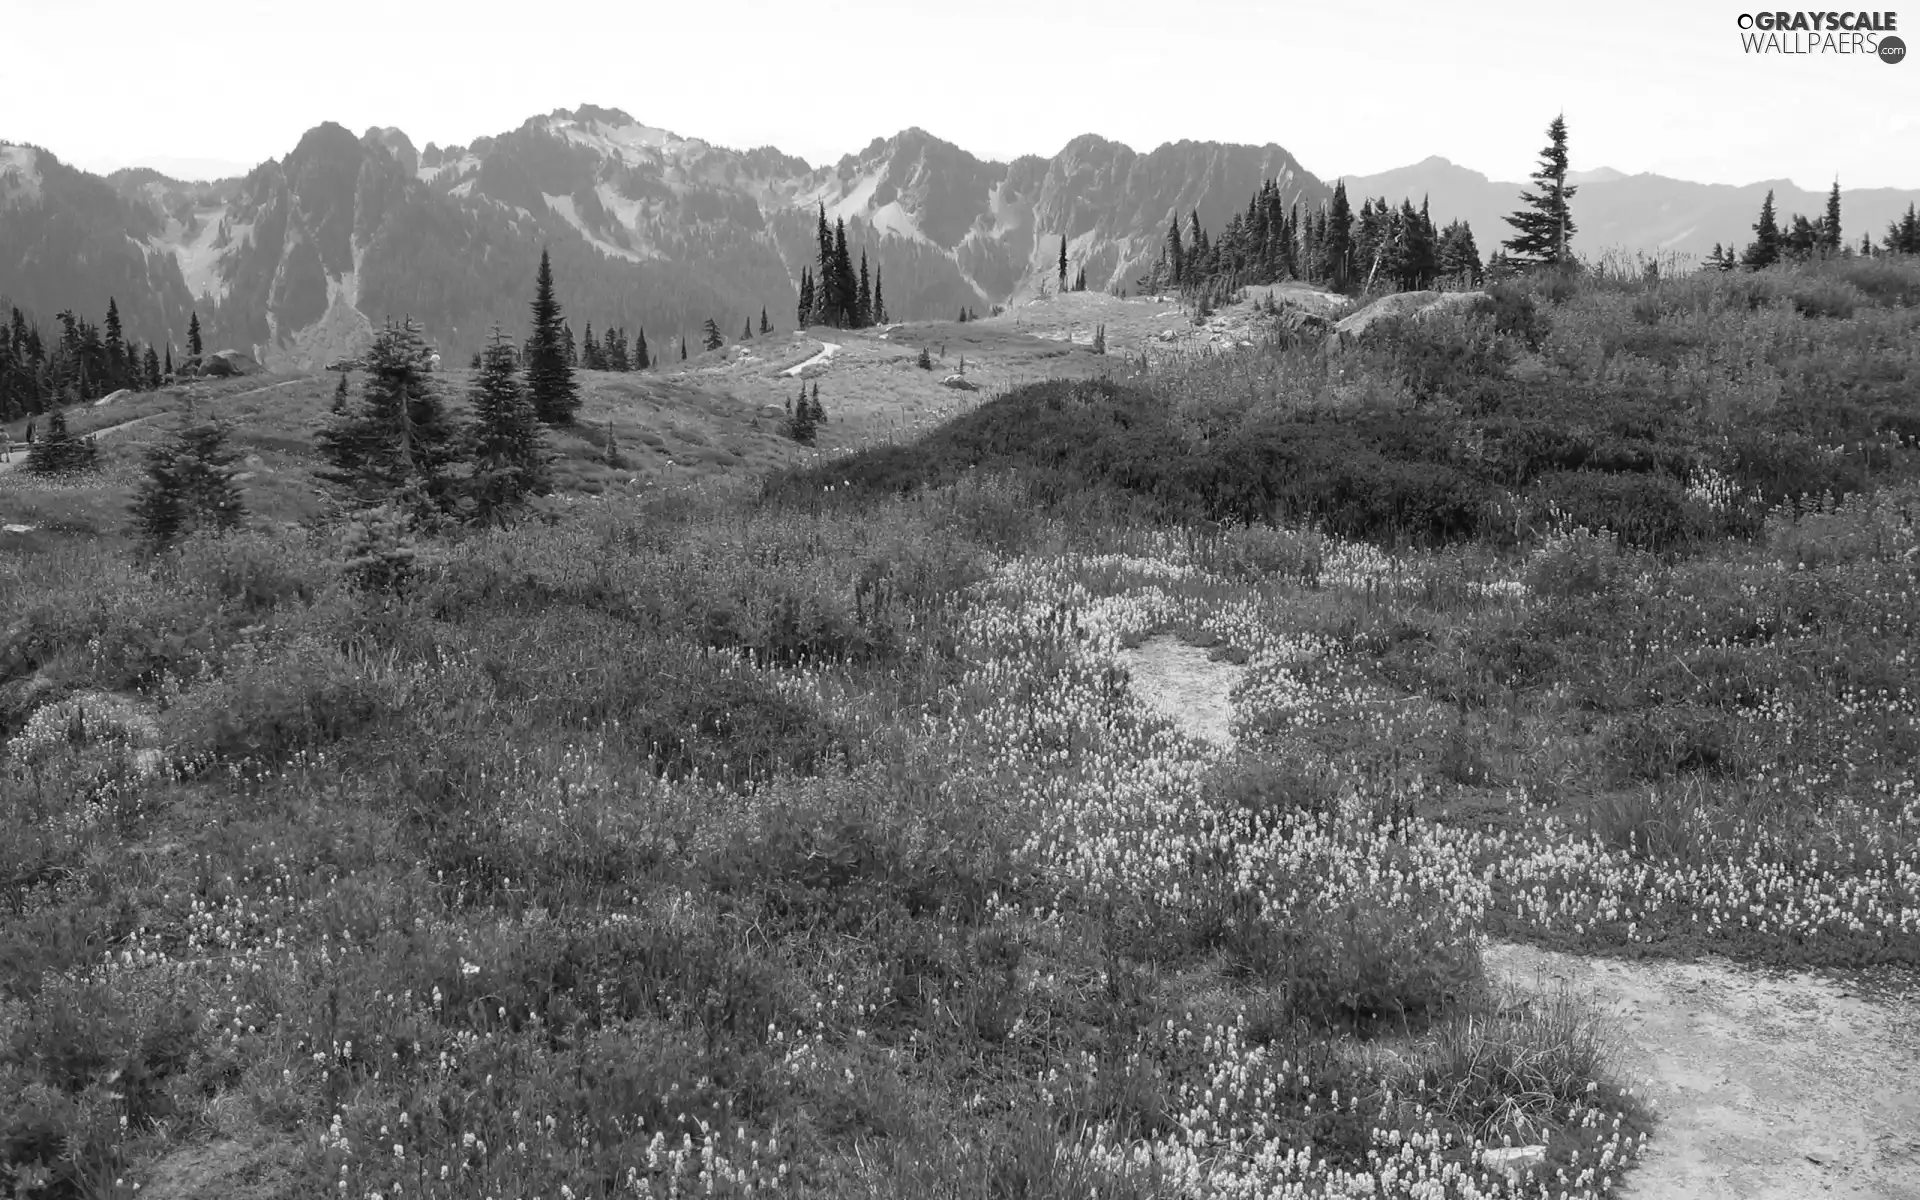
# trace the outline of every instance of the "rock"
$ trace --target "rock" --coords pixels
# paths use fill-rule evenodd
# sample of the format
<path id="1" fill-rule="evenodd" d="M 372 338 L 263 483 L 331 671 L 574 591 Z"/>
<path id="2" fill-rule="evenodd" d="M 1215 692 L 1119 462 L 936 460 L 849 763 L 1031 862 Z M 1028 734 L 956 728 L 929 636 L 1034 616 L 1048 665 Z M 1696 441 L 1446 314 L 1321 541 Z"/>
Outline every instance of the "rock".
<path id="1" fill-rule="evenodd" d="M 1365 308 L 1342 319 L 1332 326 L 1337 345 L 1345 345 L 1365 336 L 1378 322 L 1397 319 L 1419 319 L 1468 307 L 1486 298 L 1486 292 L 1467 292 L 1413 291 L 1385 296 Z"/>
<path id="2" fill-rule="evenodd" d="M 223 350 L 215 353 L 208 358 L 203 370 L 204 374 L 221 377 L 256 375 L 264 370 L 257 361 L 245 353 L 235 350 Z"/>
<path id="3" fill-rule="evenodd" d="M 943 386 L 957 390 L 972 391 L 978 391 L 978 385 L 961 375 L 955 374 L 946 377 L 941 381 Z"/>
<path id="4" fill-rule="evenodd" d="M 135 394 L 131 389 L 120 389 L 94 402 L 94 407 L 100 407 L 109 406 L 131 397 Z"/>
<path id="5" fill-rule="evenodd" d="M 1170 343 L 1176 340 L 1178 335 L 1174 329 L 1169 328 L 1164 330 L 1158 335 L 1158 339 L 1162 342 Z"/>
<path id="6" fill-rule="evenodd" d="M 1316 340 L 1325 336 L 1333 327 L 1333 322 L 1321 314 L 1288 304 L 1280 307 L 1276 320 L 1282 330 L 1296 337 Z"/>
<path id="7" fill-rule="evenodd" d="M 1483 1160 L 1488 1168 L 1512 1174 L 1545 1162 L 1546 1148 L 1543 1144 L 1527 1146 L 1488 1149 L 1483 1152 Z"/>

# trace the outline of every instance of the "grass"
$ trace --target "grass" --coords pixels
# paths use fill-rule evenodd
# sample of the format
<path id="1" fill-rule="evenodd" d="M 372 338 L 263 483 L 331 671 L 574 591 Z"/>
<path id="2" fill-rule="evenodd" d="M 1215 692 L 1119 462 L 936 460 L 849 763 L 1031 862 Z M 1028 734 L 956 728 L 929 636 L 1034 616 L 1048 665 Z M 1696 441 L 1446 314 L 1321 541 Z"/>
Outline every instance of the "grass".
<path id="1" fill-rule="evenodd" d="M 848 336 L 820 381 L 830 426 L 856 453 L 799 451 L 760 408 L 815 351 L 810 338 L 640 376 L 587 375 L 583 421 L 554 439 L 568 496 L 516 525 L 443 542 L 402 591 L 357 587 L 313 488 L 307 438 L 331 379 L 232 400 L 251 526 L 141 565 L 120 538 L 142 428 L 104 441 L 101 474 L 50 483 L 0 477 L 0 500 L 43 527 L 0 548 L 0 864 L 0 1172 L 23 1197 L 123 1196 L 152 1180 L 212 1195 L 267 1178 L 275 1195 L 721 1194 L 1142 1197 L 1286 1192 L 1484 1195 L 1609 1192 L 1650 1127 L 1579 1004 L 1549 995 L 1521 1014 L 1484 984 L 1479 948 L 1488 934 L 1610 955 L 1698 955 L 1843 968 L 1920 960 L 1920 807 L 1908 771 L 1919 744 L 1912 449 L 1886 433 L 1911 416 L 1914 311 L 1898 280 L 1811 275 L 1634 284 L 1596 280 L 1327 362 L 1283 343 L 1104 383 L 1095 357 L 985 321 Z M 1265 463 L 1281 436 L 1364 445 L 1383 478 L 1416 461 L 1469 478 L 1499 514 L 1413 538 L 1400 511 L 1343 536 L 1324 521 L 1206 520 L 1202 466 Z M 1660 447 L 1709 453 L 1751 420 L 1772 438 L 1677 479 L 1691 532 L 1655 545 L 1522 500 L 1572 438 L 1621 478 L 1661 474 Z M 1241 663 L 1231 756 L 1185 737 L 1127 685 L 1122 648 L 1176 630 Z M 910 360 L 941 340 L 988 380 L 1070 363 L 1058 379 L 958 404 Z M 1570 492 L 1600 517 L 1642 519 L 1638 492 Z M 1508 1140 L 1546 1153 L 1511 1182 L 1486 1156 Z M 1429 447 L 1523 442 L 1528 454 L 1435 457 Z M 1352 513 L 1305 489 L 1302 511 Z M 897 421 L 950 418 L 909 441 Z M 626 466 L 603 461 L 607 421 Z"/>

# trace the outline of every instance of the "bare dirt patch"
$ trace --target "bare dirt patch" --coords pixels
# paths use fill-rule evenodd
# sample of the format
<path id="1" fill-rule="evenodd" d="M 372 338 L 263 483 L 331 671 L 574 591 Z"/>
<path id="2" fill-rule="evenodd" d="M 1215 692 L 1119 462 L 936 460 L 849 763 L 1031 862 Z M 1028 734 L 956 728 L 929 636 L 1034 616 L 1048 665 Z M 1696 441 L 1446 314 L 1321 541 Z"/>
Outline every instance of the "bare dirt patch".
<path id="1" fill-rule="evenodd" d="M 1524 946 L 1495 944 L 1485 951 L 1489 973 L 1514 977 L 1521 985 L 1566 985 L 1609 1017 L 1619 1033 L 1615 1060 L 1637 1093 L 1652 1101 L 1656 1122 L 1649 1147 L 1627 1182 L 1626 1196 L 1680 1200 L 1849 1196 L 1904 1200 L 1920 1199 L 1920 1005 L 1911 994 L 1868 998 L 1856 987 L 1812 975 L 1761 971 L 1714 959 L 1693 963 L 1595 960 Z"/>
<path id="2" fill-rule="evenodd" d="M 1209 658 L 1209 652 L 1168 636 L 1152 637 L 1124 655 L 1134 690 L 1146 702 L 1166 715 L 1190 735 L 1225 749 L 1232 747 L 1230 690 L 1243 668 Z"/>
<path id="3" fill-rule="evenodd" d="M 1623 1195 L 1648 1200 L 1783 1200 L 1822 1196 L 1920 1200 L 1920 985 L 1871 986 L 1801 973 L 1763 971 L 1712 958 L 1694 963 L 1595 959 L 1496 942 L 1484 953 L 1489 976 L 1543 992 L 1565 986 L 1604 1015 L 1616 1035 L 1613 1060 L 1635 1093 L 1650 1101 L 1656 1122 L 1648 1149 L 1629 1176 Z M 1195 735 L 1229 748 L 1230 691 L 1238 669 L 1172 637 L 1156 637 L 1123 656 L 1136 693 Z"/>

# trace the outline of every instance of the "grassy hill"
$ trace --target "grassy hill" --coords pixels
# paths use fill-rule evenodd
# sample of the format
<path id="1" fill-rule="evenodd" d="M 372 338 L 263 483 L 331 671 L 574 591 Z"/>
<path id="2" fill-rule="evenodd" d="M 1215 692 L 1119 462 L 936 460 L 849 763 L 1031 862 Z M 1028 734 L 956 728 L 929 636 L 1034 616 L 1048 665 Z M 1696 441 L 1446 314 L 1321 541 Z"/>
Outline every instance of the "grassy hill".
<path id="1" fill-rule="evenodd" d="M 418 541 L 412 582 L 388 591 L 356 585 L 349 537 L 322 517 L 309 440 L 332 378 L 227 382 L 193 401 L 234 421 L 249 526 L 143 563 L 121 539 L 139 448 L 169 417 L 103 437 L 100 472 L 51 483 L 0 473 L 0 513 L 37 529 L 0 545 L 0 977 L 0 1153 L 15 1191 L 35 1196 L 559 1195 L 1145 1197 L 1305 1194 L 1617 1195 L 1657 1118 L 1613 1060 L 1599 1017 L 1565 992 L 1515 999 L 1483 966 L 1489 938 L 1622 959 L 1709 956 L 1846 973 L 1920 967 L 1919 691 L 1920 271 L 1884 262 L 1672 280 L 1538 280 L 1333 354 L 1278 337 L 1250 300 L 1198 325 L 1166 303 L 1077 294 L 972 323 L 779 336 L 633 375 L 587 373 L 580 425 L 553 438 L 565 494 L 508 528 Z M 1145 700 L 1130 648 L 1166 635 L 1237 665 L 1228 747 L 1200 739 Z M 816 450 L 785 440 L 772 407 L 817 379 L 830 421 Z M 1909 1185 L 1891 1157 L 1859 1168 L 1879 1191 Z M 941 386 L 964 354 L 977 394 Z M 1507 1174 L 1503 1146 L 1540 1148 Z"/>

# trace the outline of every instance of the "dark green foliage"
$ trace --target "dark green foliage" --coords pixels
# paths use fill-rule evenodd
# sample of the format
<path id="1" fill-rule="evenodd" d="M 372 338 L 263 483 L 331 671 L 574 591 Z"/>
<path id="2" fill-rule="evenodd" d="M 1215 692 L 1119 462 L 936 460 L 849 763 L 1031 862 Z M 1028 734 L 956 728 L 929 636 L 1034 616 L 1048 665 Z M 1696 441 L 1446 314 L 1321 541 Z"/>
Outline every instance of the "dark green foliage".
<path id="1" fill-rule="evenodd" d="M 480 371 L 470 386 L 469 397 L 474 416 L 472 436 L 474 463 L 467 485 L 474 502 L 474 518 L 481 521 L 504 521 L 506 514 L 532 496 L 550 492 L 549 455 L 536 411 L 517 374 L 514 349 L 496 325 L 490 345 L 483 353 Z"/>
<path id="2" fill-rule="evenodd" d="M 363 509 L 386 504 L 404 495 L 414 517 L 451 516 L 461 508 L 463 497 L 453 469 L 463 454 L 460 432 L 451 420 L 430 376 L 427 361 L 430 353 L 411 320 L 398 324 L 389 323 L 377 336 L 366 358 L 366 378 L 359 404 L 332 418 L 315 438 L 328 466 L 318 474 L 338 490 L 350 507 Z"/>
<path id="3" fill-rule="evenodd" d="M 716 322 L 713 318 L 709 317 L 704 323 L 703 350 L 712 351 L 719 349 L 725 344 Z"/>
<path id="4" fill-rule="evenodd" d="M 1758 219 L 1753 227 L 1756 239 L 1748 245 L 1742 257 L 1742 264 L 1750 269 L 1760 269 L 1772 265 L 1781 259 L 1783 243 L 1776 219 L 1773 191 L 1770 189 L 1765 198 Z"/>
<path id="5" fill-rule="evenodd" d="M 92 435 L 76 436 L 70 433 L 65 411 L 56 407 L 49 413 L 46 432 L 29 446 L 22 468 L 31 474 L 51 476 L 90 469 L 97 461 L 98 447 Z"/>
<path id="6" fill-rule="evenodd" d="M 753 336 L 753 330 L 751 317 L 743 325 L 743 329 L 740 340 L 743 342 L 751 340 Z"/>
<path id="7" fill-rule="evenodd" d="M 533 327 L 528 356 L 526 386 L 538 418 L 551 426 L 571 423 L 580 406 L 581 398 L 572 376 L 571 329 L 562 323 L 560 306 L 555 298 L 552 271 L 548 256 L 543 249 L 532 307 Z"/>
<path id="8" fill-rule="evenodd" d="M 196 311 L 191 313 L 186 336 L 187 347 L 190 356 L 197 359 L 202 357 L 204 352 L 200 322 Z"/>
<path id="9" fill-rule="evenodd" d="M 818 423 L 814 415 L 813 403 L 803 382 L 801 386 L 797 404 L 789 400 L 787 407 L 789 415 L 787 433 L 793 440 L 804 445 L 812 445 L 815 440 Z"/>
<path id="10" fill-rule="evenodd" d="M 766 308 L 763 306 L 760 316 L 759 333 L 763 336 L 772 332 L 772 326 L 769 320 Z"/>
<path id="11" fill-rule="evenodd" d="M 146 452 L 146 473 L 131 507 L 136 539 L 149 551 L 165 550 L 195 530 L 230 530 L 237 527 L 245 512 L 239 487 L 235 481 L 237 454 L 227 444 L 228 428 L 216 423 L 182 425 Z"/>
<path id="12" fill-rule="evenodd" d="M 1532 175 L 1537 191 L 1523 193 L 1521 199 L 1525 207 L 1506 218 L 1517 233 L 1502 244 L 1519 260 L 1527 264 L 1561 267 L 1573 265 L 1574 259 L 1570 248 L 1576 229 L 1569 210 L 1570 201 L 1579 189 L 1566 183 L 1568 168 L 1567 131 L 1563 115 L 1557 115 L 1548 127 L 1549 143 L 1541 152 L 1540 164 Z"/>
<path id="13" fill-rule="evenodd" d="M 922 346 L 916 359 L 916 364 L 921 370 L 929 371 L 933 370 L 933 362 L 928 347 Z"/>

